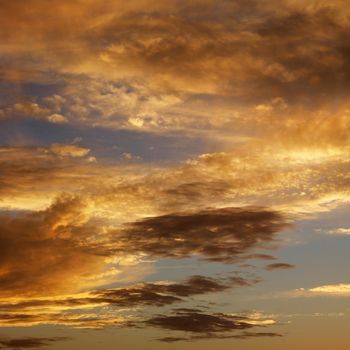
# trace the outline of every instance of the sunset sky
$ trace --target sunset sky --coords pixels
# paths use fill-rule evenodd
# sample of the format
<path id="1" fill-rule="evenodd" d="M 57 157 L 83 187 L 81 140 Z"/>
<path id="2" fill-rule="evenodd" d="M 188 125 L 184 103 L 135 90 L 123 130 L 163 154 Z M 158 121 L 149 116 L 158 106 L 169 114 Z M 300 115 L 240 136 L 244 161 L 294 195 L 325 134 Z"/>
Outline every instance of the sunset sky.
<path id="1" fill-rule="evenodd" d="M 349 350 L 350 291 L 350 2 L 341 0 L 0 0 L 0 349 L 87 350 L 230 350 L 311 350 Z"/>

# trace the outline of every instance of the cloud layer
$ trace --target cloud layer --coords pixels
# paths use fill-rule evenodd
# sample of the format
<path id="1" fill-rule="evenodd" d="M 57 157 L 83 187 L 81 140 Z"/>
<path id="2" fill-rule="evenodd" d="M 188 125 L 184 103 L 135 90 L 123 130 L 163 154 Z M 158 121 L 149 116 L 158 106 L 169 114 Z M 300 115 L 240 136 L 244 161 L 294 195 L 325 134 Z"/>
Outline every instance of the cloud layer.
<path id="1" fill-rule="evenodd" d="M 204 266 L 224 269 L 250 259 L 270 260 L 264 268 L 269 271 L 295 268 L 291 263 L 275 261 L 271 253 L 282 241 L 280 234 L 292 228 L 293 221 L 313 217 L 350 202 L 350 104 L 350 52 L 348 42 L 350 7 L 346 0 L 328 2 L 316 0 L 224 0 L 217 2 L 209 0 L 157 0 L 103 1 L 31 0 L 29 5 L 22 1 L 3 1 L 0 17 L 0 140 L 0 209 L 0 326 L 16 326 L 46 324 L 85 328 L 102 328 L 110 326 L 151 327 L 181 333 L 160 338 L 163 342 L 279 336 L 276 332 L 258 332 L 254 327 L 268 326 L 270 320 L 197 308 L 196 298 L 207 293 L 229 293 L 233 288 L 253 286 L 260 278 L 194 276 L 178 281 L 150 281 L 146 278 L 161 260 L 176 261 L 190 258 Z M 329 285 L 320 282 L 318 287 L 298 290 L 293 294 L 309 296 L 348 296 L 348 284 Z M 0 347 L 15 348 L 41 347 L 55 342 L 59 338 L 0 338 Z M 346 224 L 328 232 L 335 235 L 348 235 Z M 169 310 L 176 303 L 186 303 L 182 309 Z M 186 146 L 184 139 L 191 140 L 191 147 Z M 153 313 L 154 308 L 162 308 L 157 315 Z M 147 153 L 152 162 L 143 159 Z"/>
<path id="2" fill-rule="evenodd" d="M 107 261 L 120 261 L 124 258 L 142 256 L 158 258 L 184 258 L 194 256 L 210 261 L 232 263 L 260 256 L 254 253 L 257 249 L 266 248 L 276 241 L 276 235 L 289 225 L 280 213 L 260 208 L 231 208 L 211 209 L 195 212 L 173 214 L 150 218 L 126 224 L 119 228 L 97 226 L 91 218 L 88 204 L 76 197 L 68 196 L 60 198 L 46 210 L 27 214 L 9 215 L 0 217 L 1 233 L 1 295 L 23 294 L 45 294 L 67 292 L 89 285 L 107 283 L 108 278 L 117 277 L 118 269 Z"/>

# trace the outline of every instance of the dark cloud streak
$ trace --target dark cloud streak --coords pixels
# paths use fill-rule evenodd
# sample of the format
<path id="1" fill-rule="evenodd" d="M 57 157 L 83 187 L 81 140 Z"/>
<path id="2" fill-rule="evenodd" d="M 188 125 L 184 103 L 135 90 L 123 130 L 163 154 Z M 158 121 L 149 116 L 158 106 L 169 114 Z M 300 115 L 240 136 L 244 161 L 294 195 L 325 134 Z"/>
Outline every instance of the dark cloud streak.
<path id="1" fill-rule="evenodd" d="M 45 338 L 33 337 L 28 337 L 26 338 L 0 338 L 0 348 L 14 349 L 39 348 L 48 346 L 58 341 L 70 340 L 68 339 L 70 338 L 60 337 Z"/>
<path id="2" fill-rule="evenodd" d="M 274 263 L 266 266 L 266 270 L 270 271 L 282 269 L 291 269 L 295 267 L 296 266 L 291 264 L 285 263 Z"/>

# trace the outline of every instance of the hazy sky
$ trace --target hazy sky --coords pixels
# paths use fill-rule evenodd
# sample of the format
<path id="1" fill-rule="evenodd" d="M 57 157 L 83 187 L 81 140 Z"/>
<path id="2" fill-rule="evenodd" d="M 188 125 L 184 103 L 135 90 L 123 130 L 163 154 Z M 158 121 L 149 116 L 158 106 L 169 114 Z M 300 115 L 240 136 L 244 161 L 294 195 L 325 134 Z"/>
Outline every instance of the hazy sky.
<path id="1" fill-rule="evenodd" d="M 348 350 L 350 313 L 349 239 L 350 235 L 350 5 L 348 0 L 49 0 L 0 0 L 0 349 L 200 350 L 262 350 L 329 349 Z"/>

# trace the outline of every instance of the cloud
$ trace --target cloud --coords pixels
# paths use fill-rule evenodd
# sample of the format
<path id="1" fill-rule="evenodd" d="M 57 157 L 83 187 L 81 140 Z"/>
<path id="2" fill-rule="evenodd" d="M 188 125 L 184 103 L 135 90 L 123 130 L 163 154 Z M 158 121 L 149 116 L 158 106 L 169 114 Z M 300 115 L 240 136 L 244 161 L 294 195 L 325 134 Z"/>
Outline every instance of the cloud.
<path id="1" fill-rule="evenodd" d="M 299 296 L 325 296 L 342 297 L 346 297 L 350 295 L 350 284 L 345 284 L 339 283 L 341 284 L 325 285 L 307 289 L 303 288 L 301 288 L 296 290 L 296 295 Z"/>
<path id="2" fill-rule="evenodd" d="M 24 295 L 58 293 L 79 285 L 79 276 L 87 278 L 103 268 L 105 259 L 91 251 L 84 241 L 87 237 L 82 227 L 86 223 L 87 218 L 84 212 L 85 204 L 79 199 L 68 195 L 58 199 L 47 209 L 43 211 L 28 213 L 21 215 L 0 215 L 0 222 L 0 257 L 0 279 L 1 283 L 0 294 L 9 296 L 20 294 Z"/>
<path id="3" fill-rule="evenodd" d="M 182 283 L 145 283 L 141 285 L 130 288 L 124 288 L 112 290 L 97 291 L 98 298 L 113 304 L 124 307 L 131 307 L 141 305 L 150 305 L 161 306 L 182 301 L 187 297 L 209 293 L 216 293 L 224 291 L 234 287 L 249 286 L 257 281 L 248 280 L 238 277 L 232 277 L 227 279 L 219 280 L 212 278 L 201 276 L 193 276 Z"/>
<path id="4" fill-rule="evenodd" d="M 133 286 L 110 289 L 91 290 L 88 292 L 64 296 L 42 297 L 8 298 L 0 301 L 1 310 L 0 321 L 0 326 L 26 326 L 44 324 L 67 325 L 80 328 L 101 328 L 115 325 L 128 325 L 128 322 L 137 321 L 137 317 L 128 315 L 123 318 L 123 311 L 149 307 L 158 307 L 191 301 L 191 297 L 211 293 L 220 293 L 234 288 L 250 286 L 258 281 L 235 276 L 217 279 L 203 276 L 192 276 L 186 280 L 178 282 L 141 283 Z M 103 311 L 109 309 L 109 314 Z"/>
<path id="5" fill-rule="evenodd" d="M 184 1 L 131 1 L 128 5 L 106 0 L 102 6 L 97 0 L 85 2 L 52 1 L 50 9 L 44 1 L 36 0 L 29 11 L 19 3 L 4 6 L 1 20 L 2 26 L 1 47 L 4 54 L 1 63 L 1 73 L 5 80 L 17 86 L 24 82 L 44 84 L 60 83 L 58 88 L 48 96 L 32 95 L 19 87 L 5 99 L 3 114 L 10 118 L 16 117 L 18 108 L 31 111 L 20 113 L 25 118 L 40 118 L 54 122 L 80 123 L 91 126 L 139 129 L 158 132 L 180 130 L 191 133 L 201 131 L 221 139 L 227 136 L 232 144 L 232 135 L 257 137 L 254 130 L 268 138 L 269 131 L 283 139 L 287 135 L 293 143 L 293 130 L 301 134 L 305 142 L 323 143 L 331 138 L 334 143 L 348 142 L 348 137 L 338 125 L 347 124 L 349 60 L 347 38 L 349 6 L 343 1 L 306 4 L 299 1 L 225 1 L 219 4 L 200 0 L 190 4 Z M 54 19 L 47 19 L 51 9 L 56 14 Z M 332 120 L 333 128 L 325 128 Z M 42 19 L 33 24 L 33 17 Z"/>
<path id="6" fill-rule="evenodd" d="M 345 236 L 350 235 L 350 228 L 340 227 L 339 228 L 333 229 L 328 231 L 327 233 L 332 235 L 336 235 Z"/>
<path id="7" fill-rule="evenodd" d="M 67 118 L 60 114 L 56 113 L 49 115 L 48 118 L 49 121 L 56 124 L 63 124 L 68 123 L 68 122 Z"/>
<path id="8" fill-rule="evenodd" d="M 266 270 L 271 271 L 277 270 L 280 269 L 291 269 L 295 267 L 294 265 L 286 263 L 274 263 L 266 266 Z"/>
<path id="9" fill-rule="evenodd" d="M 210 339 L 247 339 L 257 337 L 281 337 L 282 335 L 278 333 L 268 332 L 243 332 L 237 335 L 213 334 L 209 334 L 200 336 L 180 337 L 166 337 L 157 339 L 157 340 L 162 342 L 171 343 L 181 341 L 192 341 Z"/>
<path id="10" fill-rule="evenodd" d="M 20 102 L 17 101 L 13 104 L 9 104 L 5 106 L 0 106 L 0 121 L 6 121 L 20 119 L 33 119 L 37 120 L 46 121 L 55 124 L 63 124 L 68 123 L 68 119 L 64 116 L 58 113 L 53 113 L 55 111 L 42 104 L 41 105 L 36 102 L 33 102 L 30 98 L 26 99 Z"/>
<path id="11" fill-rule="evenodd" d="M 93 157 L 88 157 L 90 150 L 74 144 L 54 144 L 47 147 L 0 147 L 0 163 L 2 170 L 0 177 L 0 187 L 1 199 L 0 204 L 2 209 L 25 210 L 42 210 L 46 208 L 58 197 L 64 192 L 76 195 L 80 186 L 87 186 L 95 183 L 95 178 L 99 169 L 97 165 L 93 161 Z"/>
<path id="12" fill-rule="evenodd" d="M 325 167 L 317 165 L 302 171 L 300 167 L 277 160 L 257 157 L 233 156 L 228 153 L 205 154 L 183 165 L 151 169 L 144 164 L 134 164 L 130 165 L 94 163 L 85 157 L 58 156 L 51 152 L 50 148 L 13 148 L 7 147 L 0 150 L 0 163 L 1 167 L 0 182 L 1 204 L 2 208 L 18 210 L 44 210 L 63 191 L 85 198 L 95 206 L 94 216 L 107 221 L 120 224 L 147 216 L 159 216 L 165 213 L 195 211 L 206 207 L 210 201 L 212 207 L 225 207 L 229 204 L 233 206 L 249 203 L 256 205 L 272 205 L 286 212 L 312 212 L 326 210 L 327 201 L 334 203 L 334 197 L 346 202 L 346 188 L 348 169 L 347 165 Z"/>
<path id="13" fill-rule="evenodd" d="M 34 348 L 38 348 L 45 347 L 49 345 L 58 341 L 70 340 L 68 339 L 70 338 L 59 337 L 45 338 L 33 337 L 30 337 L 26 338 L 0 338 L 0 344 L 1 348 L 15 349 Z"/>
<path id="14" fill-rule="evenodd" d="M 2 170 L 0 176 L 0 187 L 2 207 L 14 209 L 43 209 L 63 191 L 86 197 L 90 195 L 90 201 L 96 203 L 96 215 L 103 216 L 109 220 L 113 219 L 120 223 L 127 219 L 136 220 L 146 216 L 153 216 L 179 211 L 198 210 L 207 206 L 209 201 L 212 207 L 220 207 L 235 206 L 248 203 L 257 206 L 272 206 L 278 210 L 297 215 L 321 212 L 349 202 L 348 177 L 350 166 L 348 159 L 341 154 L 332 155 L 325 152 L 315 152 L 311 149 L 293 150 L 281 146 L 274 152 L 271 146 L 255 144 L 250 147 L 261 147 L 258 151 L 243 147 L 235 152 L 222 152 L 203 154 L 177 166 L 159 166 L 151 168 L 141 161 L 132 163 L 96 162 L 87 153 L 89 149 L 73 144 L 61 144 L 52 148 L 62 156 L 53 153 L 51 147 L 5 147 L 0 150 L 0 162 Z"/>
<path id="15" fill-rule="evenodd" d="M 70 144 L 52 144 L 50 147 L 50 151 L 54 154 L 60 157 L 70 156 L 71 157 L 83 157 L 89 154 L 90 150 L 73 144 L 69 145 Z"/>
<path id="16" fill-rule="evenodd" d="M 269 243 L 275 242 L 277 233 L 289 227 L 287 221 L 280 213 L 263 208 L 247 207 L 245 208 L 228 208 L 208 209 L 196 212 L 187 212 L 171 214 L 148 218 L 125 225 L 125 229 L 115 233 L 113 238 L 116 251 L 127 251 L 131 253 L 143 253 L 150 256 L 166 258 L 184 258 L 195 255 L 209 261 L 213 261 L 230 263 L 239 261 L 245 258 L 245 254 L 249 253 L 255 249 L 267 247 Z"/>
<path id="17" fill-rule="evenodd" d="M 148 320 L 145 324 L 158 327 L 165 329 L 197 333 L 208 333 L 225 332 L 235 330 L 249 329 L 253 326 L 239 319 L 222 314 L 212 315 L 202 313 L 188 312 L 179 312 L 171 316 L 157 316 Z"/>
<path id="18" fill-rule="evenodd" d="M 182 282 L 170 282 L 142 283 L 134 286 L 111 289 L 92 290 L 81 295 L 73 295 L 60 298 L 60 297 L 32 299 L 25 299 L 22 301 L 15 301 L 12 303 L 1 302 L 1 306 L 2 310 L 19 312 L 38 308 L 40 309 L 53 307 L 55 309 L 70 309 L 92 307 L 101 304 L 113 305 L 124 308 L 131 308 L 137 306 L 162 306 L 179 302 L 184 301 L 189 297 L 209 293 L 219 293 L 237 287 L 245 287 L 257 283 L 257 281 L 240 277 L 230 277 L 218 279 L 202 276 L 193 276 Z"/>
<path id="19" fill-rule="evenodd" d="M 173 331 L 179 331 L 188 333 L 191 335 L 184 337 L 168 337 L 157 339 L 164 342 L 189 341 L 204 339 L 246 339 L 250 337 L 269 336 L 267 337 L 282 336 L 277 333 L 268 333 L 250 332 L 244 331 L 260 325 L 256 322 L 251 323 L 249 317 L 219 313 L 210 314 L 196 311 L 186 310 L 174 311 L 172 315 L 161 315 L 151 318 L 144 323 L 147 325 Z M 227 333 L 238 332 L 238 334 L 227 334 Z"/>
<path id="20" fill-rule="evenodd" d="M 133 283 L 143 280 L 152 267 L 146 260 L 195 258 L 211 262 L 233 264 L 252 259 L 274 260 L 272 256 L 260 250 L 277 248 L 280 233 L 289 228 L 291 219 L 309 217 L 349 202 L 350 140 L 349 90 L 350 60 L 348 39 L 350 6 L 345 1 L 289 0 L 176 1 L 164 0 L 99 1 L 33 0 L 28 8 L 20 1 L 4 2 L 0 16 L 0 78 L 0 124 L 16 129 L 9 145 L 47 145 L 0 148 L 0 206 L 7 211 L 0 212 L 0 268 L 1 324 L 7 326 L 53 324 L 85 328 L 130 325 L 129 320 L 144 322 L 129 315 L 135 310 L 169 306 L 178 303 L 193 303 L 196 298 L 207 293 L 221 293 L 256 283 L 243 278 L 216 278 L 197 276 L 178 282 Z M 167 337 L 162 341 L 279 336 L 272 332 L 254 332 L 249 329 L 269 324 L 270 319 L 257 319 L 250 315 L 231 315 L 190 310 L 191 304 L 188 309 L 149 318 L 148 324 L 167 330 L 191 331 L 187 337 Z M 84 148 L 78 142 L 64 143 L 60 129 L 71 133 L 96 128 L 112 130 L 131 129 L 137 136 L 138 144 L 125 143 L 121 157 L 95 160 L 100 144 L 98 138 Z M 145 136 L 150 133 L 171 136 L 183 148 L 183 137 L 193 137 L 204 154 L 197 156 L 190 146 L 187 160 L 175 165 L 170 155 L 164 163 L 150 164 L 136 154 Z M 346 283 L 299 290 L 293 294 L 312 296 L 344 296 L 349 294 Z M 37 124 L 47 128 L 49 123 L 57 138 L 48 143 L 23 134 L 15 125 L 26 125 L 26 130 Z M 293 268 L 291 264 L 268 261 L 267 270 Z M 27 347 L 51 343 L 43 338 L 36 341 L 27 340 Z M 115 282 L 126 283 L 132 284 L 121 288 L 106 288 Z M 348 234 L 348 228 L 336 228 L 331 234 Z M 17 345 L 15 341 L 2 346 Z"/>
<path id="21" fill-rule="evenodd" d="M 123 273 L 129 270 L 129 276 L 133 275 L 132 266 L 138 266 L 138 270 L 142 272 L 142 257 L 169 258 L 179 259 L 194 256 L 213 262 L 235 263 L 244 260 L 261 257 L 255 250 L 270 248 L 277 243 L 277 234 L 290 226 L 287 220 L 281 213 L 264 208 L 253 207 L 209 209 L 176 213 L 152 217 L 117 225 L 94 216 L 98 202 L 91 201 L 90 197 L 79 197 L 71 195 L 65 195 L 57 198 L 46 210 L 10 214 L 5 212 L 0 217 L 0 237 L 1 241 L 0 276 L 1 285 L 0 293 L 4 295 L 35 295 L 66 292 L 92 285 L 98 285 L 112 281 L 118 277 L 122 279 Z M 211 280 L 197 280 L 199 289 L 204 282 L 208 288 L 211 284 Z M 188 289 L 193 290 L 193 286 L 183 286 L 183 293 Z M 156 287 L 165 290 L 170 287 Z M 246 283 L 236 279 L 236 283 Z"/>

